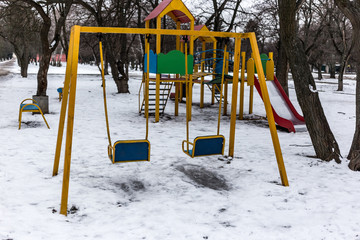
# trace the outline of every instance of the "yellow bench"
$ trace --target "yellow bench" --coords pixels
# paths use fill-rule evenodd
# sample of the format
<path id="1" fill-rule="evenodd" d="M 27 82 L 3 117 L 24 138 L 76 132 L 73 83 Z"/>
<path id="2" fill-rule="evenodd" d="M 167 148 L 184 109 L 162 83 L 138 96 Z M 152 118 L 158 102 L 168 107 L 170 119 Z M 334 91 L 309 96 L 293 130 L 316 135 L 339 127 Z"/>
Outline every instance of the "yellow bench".
<path id="1" fill-rule="evenodd" d="M 34 99 L 29 98 L 24 100 L 23 100 L 20 105 L 19 114 L 19 131 L 21 127 L 21 122 L 22 114 L 23 112 L 27 112 L 40 113 L 42 116 L 48 128 L 50 129 L 50 128 L 45 118 L 41 109 L 37 103 Z M 25 101 L 29 101 L 28 100 L 32 101 L 32 103 L 24 103 Z"/>

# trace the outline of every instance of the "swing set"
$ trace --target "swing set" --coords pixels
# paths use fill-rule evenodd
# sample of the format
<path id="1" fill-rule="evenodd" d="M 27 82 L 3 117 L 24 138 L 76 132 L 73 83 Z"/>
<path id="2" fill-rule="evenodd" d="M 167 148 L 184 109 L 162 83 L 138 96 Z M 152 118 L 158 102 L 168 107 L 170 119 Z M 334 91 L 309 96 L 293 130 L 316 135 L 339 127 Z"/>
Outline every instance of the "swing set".
<path id="1" fill-rule="evenodd" d="M 246 38 L 250 40 L 254 61 L 258 74 L 259 83 L 261 90 L 276 158 L 282 184 L 288 187 L 288 182 L 272 110 L 266 85 L 265 78 L 256 39 L 255 33 L 241 33 L 198 31 L 194 31 L 194 19 L 191 14 L 181 0 L 163 0 L 146 19 L 145 28 L 88 27 L 75 25 L 71 29 L 69 48 L 60 114 L 56 147 L 53 170 L 53 176 L 58 174 L 62 144 L 65 126 L 65 119 L 67 119 L 62 188 L 60 214 L 67 215 L 68 196 L 69 188 L 73 133 L 75 113 L 75 104 L 80 37 L 81 33 L 106 34 L 140 34 L 145 35 L 146 70 L 145 75 L 145 99 L 146 133 L 144 139 L 136 140 L 120 140 L 112 144 L 108 118 L 103 60 L 102 53 L 102 42 L 99 38 L 99 43 L 101 59 L 101 74 L 103 85 L 104 106 L 108 140 L 108 155 L 112 163 L 140 161 L 150 161 L 150 143 L 148 139 L 149 81 L 149 76 L 151 69 L 149 39 L 150 35 L 156 35 L 156 50 L 157 58 L 163 57 L 160 51 L 160 40 L 163 35 L 169 35 L 176 36 L 177 50 L 179 49 L 181 36 L 189 36 L 189 55 L 187 41 L 185 41 L 184 53 L 184 60 L 177 63 L 185 74 L 185 79 L 179 78 L 173 81 L 177 83 L 182 83 L 186 85 L 186 139 L 182 143 L 183 152 L 191 157 L 224 154 L 225 137 L 220 132 L 221 100 L 219 105 L 217 134 L 207 136 L 198 136 L 191 143 L 189 135 L 189 122 L 191 118 L 192 92 L 193 78 L 192 74 L 193 70 L 189 60 L 193 58 L 194 39 L 201 37 L 233 38 L 235 43 L 234 56 L 233 82 L 231 104 L 231 112 L 229 142 L 229 156 L 234 157 L 235 142 L 236 116 L 241 48 L 241 40 Z M 166 14 L 177 22 L 177 30 L 161 29 L 161 18 Z M 159 87 L 161 80 L 159 68 L 163 67 L 157 61 L 156 79 L 151 81 L 156 81 L 157 92 L 156 98 L 159 99 Z M 157 29 L 151 29 L 149 22 L 154 17 L 157 21 Z M 181 30 L 180 24 L 190 22 L 190 30 Z M 224 70 L 221 77 L 221 99 L 224 82 Z M 224 53 L 223 68 L 228 59 Z M 155 122 L 159 121 L 156 113 Z"/>

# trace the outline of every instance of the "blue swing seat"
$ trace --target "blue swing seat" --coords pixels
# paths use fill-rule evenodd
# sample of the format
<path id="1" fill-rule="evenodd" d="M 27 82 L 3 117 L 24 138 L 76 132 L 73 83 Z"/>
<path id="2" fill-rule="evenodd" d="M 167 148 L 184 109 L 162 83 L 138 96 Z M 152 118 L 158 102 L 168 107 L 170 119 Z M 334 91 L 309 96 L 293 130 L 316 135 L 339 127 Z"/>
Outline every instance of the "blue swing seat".
<path id="1" fill-rule="evenodd" d="M 111 146 L 108 147 L 108 153 L 109 157 L 113 164 L 114 163 L 123 162 L 146 161 L 150 161 L 150 143 L 149 141 L 145 139 L 146 140 L 122 140 L 115 142 L 113 147 Z"/>
<path id="2" fill-rule="evenodd" d="M 189 142 L 185 140 L 182 142 L 182 146 L 183 152 L 193 158 L 196 157 L 212 155 L 223 155 L 225 143 L 225 137 L 221 135 L 213 135 L 209 136 L 200 136 L 195 138 L 193 143 Z M 191 149 L 185 149 L 185 144 L 186 144 L 188 143 L 194 147 Z"/>

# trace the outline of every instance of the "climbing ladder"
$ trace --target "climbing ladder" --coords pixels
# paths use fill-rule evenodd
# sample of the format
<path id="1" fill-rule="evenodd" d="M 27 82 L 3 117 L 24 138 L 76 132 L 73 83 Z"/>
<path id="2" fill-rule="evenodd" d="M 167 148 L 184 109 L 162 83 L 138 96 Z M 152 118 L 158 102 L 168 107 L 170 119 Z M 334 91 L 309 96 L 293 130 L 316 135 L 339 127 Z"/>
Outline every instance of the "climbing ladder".
<path id="1" fill-rule="evenodd" d="M 214 96 L 217 102 L 221 101 L 220 100 L 220 89 L 218 85 L 216 84 L 206 84 L 212 93 L 213 89 L 214 88 L 215 88 L 214 91 Z"/>
<path id="2" fill-rule="evenodd" d="M 159 110 L 160 114 L 163 114 L 170 95 L 171 90 L 173 83 L 171 82 L 160 82 L 160 93 Z M 156 82 L 150 80 L 149 85 L 149 114 L 151 115 L 155 114 L 156 100 Z M 145 112 L 145 108 L 144 87 L 144 82 L 142 82 L 142 83 L 139 90 L 139 113 L 142 114 Z M 142 98 L 140 97 L 142 94 Z"/>

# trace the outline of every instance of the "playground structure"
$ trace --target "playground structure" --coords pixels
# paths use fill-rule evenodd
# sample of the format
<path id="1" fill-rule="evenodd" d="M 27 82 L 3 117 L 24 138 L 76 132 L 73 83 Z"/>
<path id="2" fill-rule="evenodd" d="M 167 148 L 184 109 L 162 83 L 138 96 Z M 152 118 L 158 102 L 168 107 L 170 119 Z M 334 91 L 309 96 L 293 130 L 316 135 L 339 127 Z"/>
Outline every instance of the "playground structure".
<path id="1" fill-rule="evenodd" d="M 155 122 L 159 121 L 160 82 L 173 82 L 178 89 L 180 83 L 186 85 L 186 120 L 188 125 L 191 118 L 193 71 L 192 63 L 194 42 L 194 38 L 233 38 L 235 43 L 234 54 L 234 66 L 232 84 L 230 129 L 229 142 L 229 156 L 233 158 L 235 145 L 236 114 L 241 50 L 241 39 L 249 39 L 253 54 L 253 61 L 258 71 L 258 80 L 262 94 L 279 171 L 282 184 L 288 187 L 288 182 L 280 146 L 266 84 L 262 65 L 255 35 L 254 33 L 241 33 L 198 31 L 194 31 L 194 18 L 181 0 L 163 0 L 145 20 L 146 28 L 122 28 L 73 26 L 71 30 L 68 59 L 65 78 L 59 124 L 53 171 L 54 176 L 58 174 L 58 170 L 66 116 L 67 118 L 63 181 L 60 214 L 67 215 L 67 210 L 69 183 L 75 108 L 75 104 L 80 35 L 82 33 L 89 33 L 102 34 L 106 33 L 119 34 L 145 34 L 146 71 L 144 75 L 145 85 L 145 114 L 147 118 L 147 126 L 148 130 L 149 92 L 150 81 L 155 82 L 156 90 L 156 105 Z M 188 147 L 183 151 L 191 157 L 223 153 L 225 139 L 219 133 L 219 127 L 220 121 L 218 121 L 218 130 L 217 135 L 203 136 L 194 139 L 193 144 L 189 140 L 189 127 L 187 127 L 187 140 L 182 144 L 193 145 L 193 150 Z M 164 34 L 176 36 L 176 50 L 165 55 L 160 52 L 161 38 Z M 177 30 L 161 29 L 161 18 L 166 15 L 170 16 L 177 24 Z M 156 66 L 154 61 L 150 62 L 151 57 L 149 35 L 156 35 Z M 112 159 L 112 162 L 116 162 L 116 146 L 112 146 L 108 126 L 109 147 L 109 155 Z M 127 161 L 150 160 L 150 143 L 146 132 L 146 142 L 145 146 L 148 150 L 148 159 L 121 159 L 120 162 Z M 128 140 L 119 143 L 130 155 L 133 150 L 127 143 L 133 143 L 133 140 Z M 213 154 L 204 148 L 209 148 L 208 140 L 218 148 Z M 184 48 L 185 54 L 180 51 L 180 37 L 185 35 Z M 156 18 L 157 29 L 151 29 L 149 21 Z M 190 23 L 190 30 L 181 30 L 181 23 Z M 168 79 L 162 78 L 161 74 L 175 74 L 175 78 Z M 221 94 L 225 76 L 223 71 L 221 78 Z M 150 79 L 150 72 L 155 70 L 156 78 Z M 104 100 L 105 114 L 107 119 L 105 91 L 104 85 Z M 224 54 L 223 69 L 225 68 L 227 54 Z M 245 75 L 244 64 L 241 70 L 241 76 Z M 206 152 L 197 153 L 195 148 L 199 149 Z M 219 104 L 219 119 L 220 115 L 221 104 Z M 189 55 L 187 50 L 189 42 Z M 174 99 L 177 101 L 178 95 Z M 176 94 L 180 93 L 177 89 Z"/>
<path id="2" fill-rule="evenodd" d="M 19 119 L 18 117 L 19 124 L 19 128 L 18 128 L 20 131 L 21 127 L 22 113 L 25 112 L 40 113 L 48 129 L 50 129 L 50 128 L 42 111 L 40 107 L 36 101 L 34 99 L 28 98 L 29 99 L 25 99 L 20 103 L 19 114 Z M 30 103 L 24 103 L 28 101 L 33 101 Z"/>
<path id="3" fill-rule="evenodd" d="M 288 97 L 274 74 L 274 67 L 273 54 L 269 52 L 269 57 L 265 54 L 261 54 L 261 58 L 262 64 L 266 77 L 266 81 L 268 92 L 269 93 L 271 106 L 275 121 L 279 126 L 285 129 L 290 132 L 296 132 L 295 126 L 298 125 L 304 126 L 305 122 L 304 118 L 298 113 Z M 247 75 L 246 79 L 242 69 L 241 79 L 239 113 L 239 119 L 242 120 L 243 118 L 244 106 L 244 82 L 246 81 L 248 86 L 250 87 L 249 102 L 249 114 L 251 114 L 253 110 L 253 91 L 254 86 L 263 100 L 262 92 L 259 81 L 255 75 L 255 68 L 253 56 L 248 59 L 246 66 L 247 66 Z M 243 59 L 242 67 L 245 67 L 245 54 L 243 51 L 242 56 L 242 61 Z"/>
<path id="4" fill-rule="evenodd" d="M 211 104 L 214 104 L 215 100 L 220 101 L 219 97 L 220 93 L 220 84 L 223 85 L 223 115 L 227 115 L 228 95 L 228 85 L 233 83 L 233 76 L 228 75 L 230 61 L 233 63 L 229 58 L 229 51 L 221 49 L 216 49 L 217 41 L 215 37 L 211 36 L 193 36 L 190 46 L 188 69 L 189 76 L 191 84 L 200 84 L 200 108 L 204 108 L 204 86 L 207 85 L 211 91 Z M 178 115 L 179 102 L 185 95 L 183 90 L 185 83 L 185 69 L 179 63 L 184 63 L 184 57 L 185 41 L 178 36 L 176 37 L 176 49 L 166 54 L 161 53 L 161 41 L 160 37 L 156 37 L 156 55 L 150 50 L 150 73 L 156 74 L 156 78 L 150 78 L 150 82 L 155 88 L 155 92 L 147 94 L 154 97 L 149 105 L 155 116 L 155 122 L 159 121 L 160 110 L 163 114 L 173 85 L 175 85 L 175 93 L 172 93 L 175 104 L 174 116 Z M 271 94 L 272 110 L 277 124 L 291 132 L 295 132 L 295 125 L 304 125 L 304 118 L 297 112 L 274 75 L 274 64 L 272 54 L 270 52 L 269 57 L 265 54 L 260 55 L 268 86 L 271 90 Z M 258 80 L 255 75 L 256 71 L 254 63 L 253 57 L 249 58 L 245 65 L 245 53 L 242 53 L 242 68 L 246 68 L 247 75 L 245 78 L 245 69 L 242 69 L 240 93 L 240 97 L 239 120 L 243 119 L 244 99 L 244 85 L 245 81 L 249 87 L 249 115 L 253 112 L 254 85 L 262 99 L 262 92 Z M 169 3 L 175 1 L 163 1 L 159 6 L 154 9 L 145 20 L 147 28 L 150 24 L 149 21 L 154 18 L 161 19 L 166 11 L 170 11 L 169 16 L 177 22 L 177 29 L 180 29 L 182 23 L 190 22 L 190 30 L 193 23 L 193 17 L 190 12 L 186 12 L 187 8 L 181 2 L 175 7 Z M 143 83 L 140 87 L 139 92 L 139 112 L 145 112 L 145 86 L 145 77 L 143 77 Z M 193 47 L 196 40 L 201 41 L 201 51 L 192 54 Z M 208 28 L 204 25 L 198 25 L 193 27 L 194 31 L 209 32 Z M 192 102 L 192 87 L 189 87 L 189 96 L 186 100 Z M 186 107 L 189 112 L 188 119 L 191 120 L 191 109 L 192 103 Z M 140 93 L 143 88 L 144 92 L 144 98 L 141 104 Z M 186 13 L 183 17 L 175 8 L 181 9 Z M 206 64 L 211 66 L 211 71 L 205 72 Z M 146 73 L 147 65 L 146 59 L 147 55 L 145 54 L 144 68 Z M 217 52 L 222 52 L 223 58 L 217 57 Z M 213 49 L 206 49 L 207 44 L 211 44 Z M 210 80 L 205 80 L 205 76 L 212 76 Z M 213 54 L 210 58 L 206 57 L 206 53 Z M 169 74 L 177 74 L 172 79 Z M 161 30 L 161 25 L 157 25 L 157 29 Z M 222 84 L 222 73 L 225 72 Z M 163 74 L 167 74 L 165 78 Z"/>

